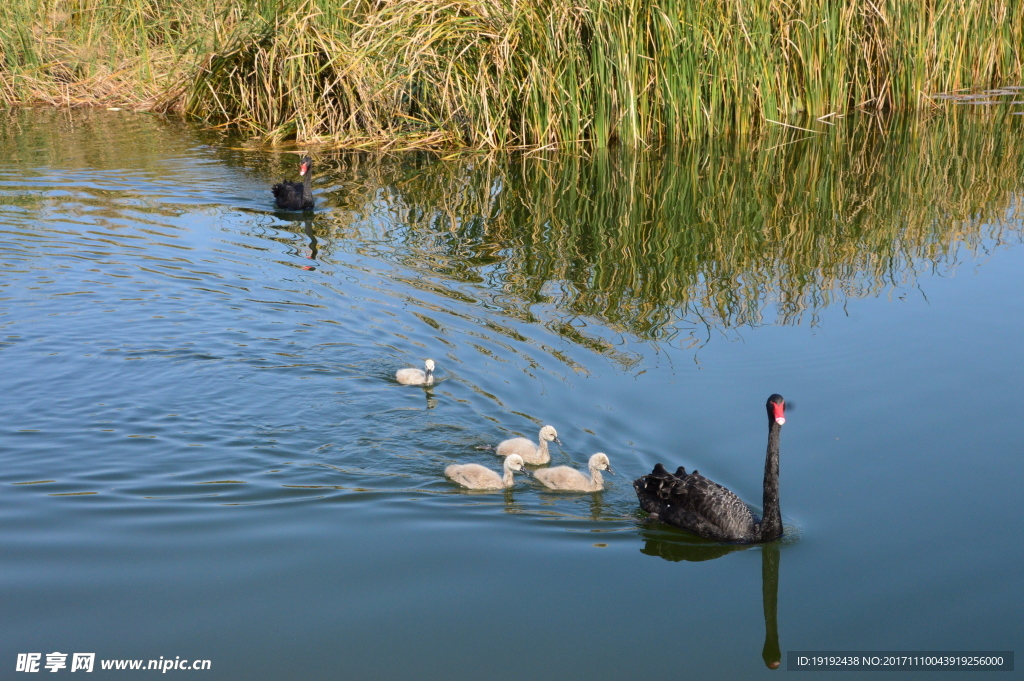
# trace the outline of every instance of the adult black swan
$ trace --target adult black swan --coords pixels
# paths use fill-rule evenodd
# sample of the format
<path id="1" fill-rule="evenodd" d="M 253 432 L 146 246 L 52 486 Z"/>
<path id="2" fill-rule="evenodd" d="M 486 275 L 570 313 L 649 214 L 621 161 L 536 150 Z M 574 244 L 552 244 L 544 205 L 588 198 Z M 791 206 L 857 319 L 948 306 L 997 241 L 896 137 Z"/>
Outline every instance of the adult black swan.
<path id="1" fill-rule="evenodd" d="M 304 178 L 302 183 L 284 181 L 278 184 L 273 185 L 272 190 L 275 197 L 277 207 L 288 210 L 299 211 L 308 211 L 314 208 L 314 200 L 311 188 L 311 175 L 312 161 L 309 156 L 304 156 L 300 162 L 299 174 Z"/>
<path id="2" fill-rule="evenodd" d="M 758 521 L 749 509 L 734 493 L 702 476 L 695 470 L 688 475 L 682 466 L 672 475 L 659 462 L 651 474 L 640 477 L 633 483 L 642 509 L 648 512 L 653 518 L 706 538 L 720 541 L 748 543 L 767 542 L 779 538 L 783 532 L 779 502 L 779 448 L 781 427 L 785 421 L 784 412 L 785 402 L 782 396 L 773 393 L 766 402 L 769 430 L 763 487 L 763 518 Z"/>

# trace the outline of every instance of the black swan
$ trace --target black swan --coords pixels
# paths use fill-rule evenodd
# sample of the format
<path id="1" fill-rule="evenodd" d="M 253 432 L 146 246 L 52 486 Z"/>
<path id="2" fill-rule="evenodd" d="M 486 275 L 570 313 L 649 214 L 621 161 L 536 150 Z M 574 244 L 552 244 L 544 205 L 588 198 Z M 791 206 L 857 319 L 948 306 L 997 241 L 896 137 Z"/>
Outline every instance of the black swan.
<path id="1" fill-rule="evenodd" d="M 656 519 L 712 540 L 747 543 L 772 541 L 780 537 L 783 532 L 779 502 L 779 449 L 781 426 L 785 423 L 784 412 L 785 402 L 781 395 L 773 394 L 768 399 L 766 405 L 769 423 L 769 430 L 763 487 L 763 517 L 759 522 L 749 509 L 733 492 L 702 476 L 695 469 L 689 476 L 683 467 L 679 467 L 675 474 L 670 474 L 659 462 L 651 474 L 640 477 L 633 483 L 642 509 Z"/>
<path id="2" fill-rule="evenodd" d="M 311 188 L 311 175 L 312 161 L 309 156 L 304 156 L 300 162 L 299 174 L 304 178 L 302 183 L 284 181 L 278 184 L 273 185 L 272 190 L 275 197 L 277 207 L 288 210 L 301 211 L 313 210 L 314 200 Z"/>

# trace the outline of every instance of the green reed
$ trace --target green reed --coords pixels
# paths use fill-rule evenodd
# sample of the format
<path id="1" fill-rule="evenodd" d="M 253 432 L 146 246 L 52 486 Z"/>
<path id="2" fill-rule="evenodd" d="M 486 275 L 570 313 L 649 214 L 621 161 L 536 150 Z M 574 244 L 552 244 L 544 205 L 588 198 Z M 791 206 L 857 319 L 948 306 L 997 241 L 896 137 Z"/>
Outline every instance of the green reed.
<path id="1" fill-rule="evenodd" d="M 215 48 L 210 42 L 212 18 L 223 11 L 223 3 L 216 0 L 24 0 L 13 4 L 0 14 L 0 105 L 46 104 L 65 106 L 121 105 L 144 109 L 153 107 L 161 95 L 187 72 L 194 72 L 200 56 Z"/>
<path id="2" fill-rule="evenodd" d="M 641 147 L 723 133 L 747 133 L 775 122 L 821 127 L 814 119 L 861 108 L 906 110 L 933 107 L 929 94 L 961 88 L 1019 84 L 1023 74 L 1024 15 L 1012 0 L 955 0 L 848 2 L 841 0 L 568 0 L 165 0 L 25 0 L 0 17 L 0 96 L 5 103 L 118 103 L 184 113 L 274 143 L 290 141 L 352 147 L 450 147 L 497 148 L 561 146 L 583 142 L 595 149 L 617 144 Z"/>

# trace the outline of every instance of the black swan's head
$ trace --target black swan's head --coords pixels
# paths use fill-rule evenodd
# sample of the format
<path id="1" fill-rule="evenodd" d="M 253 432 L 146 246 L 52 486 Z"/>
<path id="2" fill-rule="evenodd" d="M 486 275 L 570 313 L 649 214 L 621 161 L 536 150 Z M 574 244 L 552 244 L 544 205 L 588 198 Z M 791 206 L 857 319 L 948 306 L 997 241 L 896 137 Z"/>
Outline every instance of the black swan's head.
<path id="1" fill-rule="evenodd" d="M 312 159 L 307 155 L 302 158 L 300 162 L 300 167 L 299 172 L 300 176 L 304 176 L 308 172 L 310 172 L 312 165 Z"/>
<path id="2" fill-rule="evenodd" d="M 785 423 L 785 400 L 780 394 L 772 394 L 767 401 L 766 406 L 770 420 L 774 420 L 774 422 L 781 426 Z"/>

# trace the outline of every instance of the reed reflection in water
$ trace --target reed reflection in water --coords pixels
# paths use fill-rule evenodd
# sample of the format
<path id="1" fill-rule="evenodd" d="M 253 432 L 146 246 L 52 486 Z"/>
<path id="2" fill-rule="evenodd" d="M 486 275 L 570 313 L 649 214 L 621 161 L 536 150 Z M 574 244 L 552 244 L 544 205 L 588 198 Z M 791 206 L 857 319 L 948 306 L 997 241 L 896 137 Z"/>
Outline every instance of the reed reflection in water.
<path id="1" fill-rule="evenodd" d="M 417 276 L 396 275 L 410 285 L 463 302 L 479 302 L 516 320 L 543 323 L 554 333 L 599 352 L 615 355 L 613 333 L 690 345 L 706 343 L 712 332 L 766 324 L 818 323 L 817 313 L 828 305 L 877 294 L 895 285 L 913 285 L 919 272 L 947 272 L 956 266 L 958 254 L 977 254 L 982 242 L 1017 242 L 1020 234 L 1005 225 L 1019 211 L 1020 199 L 1013 193 L 1024 159 L 1020 120 L 997 115 L 970 125 L 948 124 L 924 131 L 926 123 L 891 121 L 880 135 L 878 119 L 865 118 L 841 124 L 833 135 L 791 139 L 792 131 L 762 138 L 754 146 L 721 139 L 652 153 L 602 152 L 591 158 L 534 155 L 470 157 L 440 161 L 427 155 L 376 158 L 345 154 L 321 164 L 335 167 L 324 180 L 328 201 L 343 209 L 317 216 L 312 229 L 326 248 L 346 248 L 346 241 L 366 242 L 369 223 L 384 229 L 373 241 L 398 248 L 384 253 L 414 271 Z M 542 321 L 533 309 L 538 303 L 558 309 L 556 317 Z M 587 318 L 608 328 L 596 331 Z M 509 327 L 491 330 L 514 336 Z"/>

